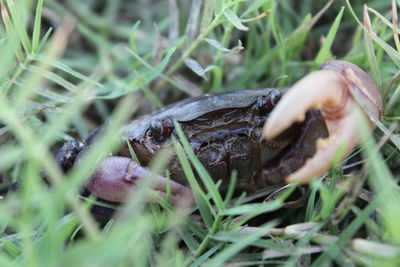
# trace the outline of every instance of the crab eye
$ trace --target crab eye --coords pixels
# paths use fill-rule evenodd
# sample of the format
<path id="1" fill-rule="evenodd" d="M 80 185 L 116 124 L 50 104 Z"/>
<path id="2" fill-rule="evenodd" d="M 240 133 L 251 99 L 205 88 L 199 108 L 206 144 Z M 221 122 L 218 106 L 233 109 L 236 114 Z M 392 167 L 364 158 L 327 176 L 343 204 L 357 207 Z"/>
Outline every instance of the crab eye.
<path id="1" fill-rule="evenodd" d="M 155 119 L 151 121 L 148 134 L 155 140 L 159 142 L 163 142 L 166 138 L 170 136 L 172 132 L 173 126 L 171 121 L 167 119 L 163 120 Z"/>
<path id="2" fill-rule="evenodd" d="M 265 115 L 266 113 L 270 113 L 279 101 L 282 95 L 283 94 L 279 91 L 277 90 L 273 90 L 267 95 L 265 95 L 258 98 L 257 103 L 257 107 L 260 113 Z"/>
<path id="3" fill-rule="evenodd" d="M 156 119 L 152 121 L 151 121 L 149 129 L 152 135 L 161 135 L 163 131 L 163 126 L 161 121 L 157 119 Z"/>
<path id="4" fill-rule="evenodd" d="M 278 103 L 282 96 L 282 93 L 276 90 L 275 90 L 271 92 L 270 99 L 272 105 L 274 106 Z"/>

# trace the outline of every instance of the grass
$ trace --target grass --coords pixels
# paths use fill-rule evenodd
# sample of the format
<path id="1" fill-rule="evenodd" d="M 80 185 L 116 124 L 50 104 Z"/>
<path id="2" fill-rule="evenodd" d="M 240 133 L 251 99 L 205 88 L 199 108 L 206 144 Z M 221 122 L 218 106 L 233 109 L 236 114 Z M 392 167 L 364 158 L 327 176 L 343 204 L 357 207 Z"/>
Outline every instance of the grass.
<path id="1" fill-rule="evenodd" d="M 234 266 L 271 265 L 365 265 L 398 266 L 400 261 L 399 204 L 400 153 L 399 124 L 400 83 L 399 79 L 400 53 L 397 14 L 400 1 L 289 1 L 285 0 L 147 1 L 57 1 L 53 0 L 25 1 L 2 0 L 0 31 L 0 175 L 2 187 L 18 182 L 19 188 L 0 199 L 0 266 L 216 266 L 230 263 Z M 221 195 L 218 190 L 220 183 L 213 180 L 195 156 L 181 130 L 174 146 L 190 185 L 194 191 L 196 207 L 175 210 L 168 202 L 146 205 L 141 200 L 146 193 L 145 188 L 130 196 L 128 203 L 119 207 L 115 217 L 99 224 L 90 211 L 94 199 L 79 197 L 79 192 L 99 157 L 116 148 L 118 127 L 130 118 L 189 96 L 244 88 L 287 87 L 331 58 L 351 61 L 369 72 L 381 90 L 384 100 L 384 114 L 373 135 L 368 134 L 363 124 L 358 125 L 363 141 L 348 162 L 363 163 L 361 170 L 347 175 L 348 163 L 341 163 L 327 174 L 301 189 L 307 198 L 303 208 L 283 209 L 284 204 L 295 196 L 296 187 L 290 187 L 274 200 L 264 203 L 246 203 L 246 196 L 233 197 L 237 176 L 233 172 L 227 195 Z M 84 139 L 95 126 L 108 124 L 105 135 L 90 152 L 81 166 L 64 175 L 56 164 L 54 155 L 63 142 L 75 138 Z M 163 173 L 168 160 L 169 151 L 165 151 L 151 167 L 154 172 Z M 196 181 L 194 172 L 199 173 L 200 181 Z"/>

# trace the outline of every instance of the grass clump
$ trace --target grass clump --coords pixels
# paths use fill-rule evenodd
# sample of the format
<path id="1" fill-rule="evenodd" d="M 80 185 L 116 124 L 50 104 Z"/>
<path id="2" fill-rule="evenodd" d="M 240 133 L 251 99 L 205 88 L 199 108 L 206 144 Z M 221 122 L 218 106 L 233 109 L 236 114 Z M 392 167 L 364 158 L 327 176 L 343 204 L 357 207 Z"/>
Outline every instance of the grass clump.
<path id="1" fill-rule="evenodd" d="M 399 1 L 288 1 L 284 0 L 150 1 L 58 1 L 52 0 L 24 1 L 2 0 L 0 32 L 0 177 L 4 188 L 18 183 L 18 189 L 6 195 L 0 202 L 0 266 L 216 266 L 226 264 L 245 266 L 269 264 L 291 266 L 299 264 L 319 266 L 337 264 L 398 266 L 400 259 L 399 205 L 400 195 L 398 185 L 400 162 L 399 118 L 400 86 L 399 80 L 400 48 L 397 12 Z M 350 158 L 310 185 L 300 189 L 290 186 L 275 195 L 276 199 L 263 203 L 246 203 L 248 196 L 233 197 L 237 176 L 233 173 L 227 194 L 221 195 L 218 190 L 220 183 L 214 181 L 194 155 L 183 133 L 178 130 L 180 140 L 174 140 L 174 147 L 195 195 L 196 206 L 190 209 L 174 209 L 168 202 L 146 205 L 140 200 L 146 193 L 143 189 L 134 194 L 112 219 L 99 223 L 90 211 L 94 200 L 77 196 L 100 155 L 106 155 L 116 147 L 118 141 L 115 132 L 131 117 L 146 113 L 186 97 L 245 88 L 286 87 L 330 59 L 342 59 L 355 63 L 370 73 L 381 91 L 384 99 L 384 114 L 374 135 L 363 134 L 363 142 Z M 84 164 L 65 175 L 57 166 L 54 155 L 63 142 L 75 138 L 84 139 L 93 128 L 106 123 L 108 127 L 104 135 L 86 157 Z M 307 196 L 304 205 L 295 209 L 285 207 L 299 189 Z M 168 151 L 154 163 L 153 170 L 164 174 Z M 356 172 L 348 172 L 351 167 L 361 165 Z M 359 125 L 361 133 L 365 133 L 365 125 Z M 196 181 L 194 173 L 199 173 L 200 181 Z"/>

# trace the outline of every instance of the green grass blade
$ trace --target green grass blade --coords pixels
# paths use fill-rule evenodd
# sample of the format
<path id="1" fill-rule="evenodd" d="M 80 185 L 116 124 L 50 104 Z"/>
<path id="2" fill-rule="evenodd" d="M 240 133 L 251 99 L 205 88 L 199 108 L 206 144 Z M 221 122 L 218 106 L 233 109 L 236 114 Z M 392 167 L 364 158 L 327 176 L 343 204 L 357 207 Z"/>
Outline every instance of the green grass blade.
<path id="1" fill-rule="evenodd" d="M 249 235 L 244 237 L 238 238 L 236 242 L 233 244 L 228 245 L 224 250 L 217 254 L 207 262 L 205 262 L 203 266 L 221 266 L 229 259 L 235 255 L 247 246 L 250 245 L 264 235 L 273 227 L 276 225 L 276 222 L 270 222 L 261 227 L 255 232 Z"/>
<path id="2" fill-rule="evenodd" d="M 128 49 L 128 52 L 137 60 L 147 68 L 154 73 L 153 74 L 153 75 L 148 78 L 146 76 L 146 82 L 148 82 L 159 76 L 166 79 L 167 81 L 171 82 L 171 79 L 168 78 L 164 75 L 161 73 L 164 71 L 176 49 L 176 47 L 172 47 L 172 48 L 168 50 L 165 56 L 158 66 L 154 68 L 137 54 L 131 50 Z"/>
<path id="3" fill-rule="evenodd" d="M 228 9 L 224 11 L 224 15 L 227 19 L 230 22 L 238 29 L 242 31 L 248 31 L 249 29 L 248 27 L 242 24 L 239 18 L 232 10 Z"/>
<path id="4" fill-rule="evenodd" d="M 341 247 L 347 243 L 356 233 L 362 226 L 367 218 L 372 214 L 376 207 L 377 201 L 373 201 L 361 212 L 357 218 L 353 220 L 349 226 L 341 233 L 337 241 L 334 243 L 320 256 L 313 263 L 311 266 L 324 266 L 334 259 L 340 253 Z"/>
<path id="5" fill-rule="evenodd" d="M 82 74 L 77 71 L 74 70 L 68 66 L 63 63 L 59 61 L 54 61 L 53 63 L 52 61 L 50 66 L 51 66 L 63 71 L 64 72 L 74 77 L 93 85 L 100 87 L 104 86 L 103 85 L 97 81 L 94 80 L 87 76 Z M 39 62 L 40 62 L 44 64 L 48 64 L 49 63 L 45 60 L 39 57 L 40 58 L 34 58 Z"/>
<path id="6" fill-rule="evenodd" d="M 193 192 L 196 204 L 198 205 L 200 213 L 207 227 L 211 228 L 214 221 L 213 217 L 210 211 L 212 211 L 212 207 L 206 196 L 198 183 L 194 174 L 190 166 L 190 164 L 184 153 L 182 148 L 178 142 L 174 141 L 174 147 L 181 165 L 186 177 L 188 180 Z"/>
<path id="7" fill-rule="evenodd" d="M 39 75 L 59 85 L 69 91 L 75 93 L 79 93 L 80 89 L 75 85 L 62 77 L 51 71 L 45 70 L 39 67 L 37 67 L 33 65 L 32 65 L 27 68 L 27 69 L 33 73 L 37 74 L 39 77 Z"/>
<path id="8" fill-rule="evenodd" d="M 252 2 L 242 14 L 241 17 L 246 17 L 246 16 L 251 14 L 251 13 L 256 11 L 263 6 L 270 6 L 271 4 L 270 2 L 274 1 L 272 0 L 254 0 L 256 1 L 252 1 Z"/>
<path id="9" fill-rule="evenodd" d="M 5 26 L 8 37 L 10 41 L 13 45 L 15 51 L 14 53 L 17 58 L 22 61 L 24 57 L 21 46 L 21 42 L 18 36 L 14 26 L 9 16 L 9 14 L 3 0 L 1 0 L 1 11 L 3 22 Z"/>
<path id="10" fill-rule="evenodd" d="M 26 53 L 29 54 L 32 52 L 31 42 L 28 36 L 27 30 L 25 28 L 23 21 L 20 14 L 15 8 L 14 4 L 14 0 L 6 0 L 12 19 L 16 31 L 18 35 L 22 45 L 23 46 Z"/>
<path id="11" fill-rule="evenodd" d="M 347 5 L 351 13 L 360 26 L 363 28 L 365 33 L 369 35 L 369 37 L 375 41 L 389 56 L 391 58 L 398 68 L 400 68 L 400 54 L 394 49 L 375 34 L 370 33 L 359 20 L 352 7 L 349 1 L 350 0 L 346 0 Z"/>
<path id="12" fill-rule="evenodd" d="M 207 171 L 201 163 L 197 158 L 193 151 L 180 126 L 175 120 L 174 125 L 178 135 L 179 139 L 182 144 L 184 149 L 199 175 L 201 179 L 219 210 L 223 210 L 224 206 L 222 198 L 220 194 L 216 185 Z"/>
<path id="13" fill-rule="evenodd" d="M 13 257 L 16 257 L 20 255 L 21 251 L 21 249 L 19 248 L 11 242 L 8 241 L 4 239 L 0 239 L 0 243 L 2 244 L 4 250 L 8 253 Z"/>
<path id="14" fill-rule="evenodd" d="M 49 35 L 53 32 L 53 28 L 50 27 L 47 31 L 44 36 L 40 42 L 38 47 L 38 51 L 41 51 L 47 42 L 49 37 L 51 36 Z"/>
<path id="15" fill-rule="evenodd" d="M 190 266 L 191 267 L 202 266 L 202 264 L 208 260 L 213 254 L 224 246 L 224 243 L 221 243 L 216 245 L 210 249 L 205 253 L 201 256 L 196 259 Z"/>
<path id="16" fill-rule="evenodd" d="M 146 97 L 150 100 L 152 104 L 158 108 L 162 108 L 164 106 L 154 93 L 153 93 L 147 85 L 143 77 L 144 76 L 141 76 L 139 72 L 135 71 L 135 74 L 139 82 L 141 88 Z"/>
<path id="17" fill-rule="evenodd" d="M 364 13 L 364 22 L 366 25 L 366 31 L 364 31 L 364 41 L 366 49 L 368 62 L 371 68 L 374 80 L 375 80 L 379 88 L 381 88 L 382 84 L 380 68 L 379 64 L 378 64 L 374 49 L 372 37 L 371 39 L 370 35 L 373 35 L 372 30 L 372 28 L 370 24 L 368 13 L 365 8 Z M 366 32 L 367 30 L 369 33 L 368 35 Z"/>
<path id="18" fill-rule="evenodd" d="M 317 186 L 311 186 L 311 192 L 308 199 L 307 204 L 305 215 L 305 221 L 311 221 L 311 219 L 315 216 L 316 212 L 315 210 L 316 200 L 316 195 L 318 191 L 317 188 Z M 315 182 L 311 182 L 315 185 L 317 183 Z"/>
<path id="19" fill-rule="evenodd" d="M 259 204 L 260 203 L 250 204 L 246 204 L 238 206 L 225 210 L 223 214 L 226 215 L 238 215 L 264 213 L 274 211 L 282 207 L 282 201 L 280 200 L 275 200 L 270 202 Z"/>
<path id="20" fill-rule="evenodd" d="M 33 29 L 32 42 L 32 52 L 33 54 L 37 53 L 40 46 L 39 45 L 39 41 L 41 29 L 41 22 L 42 12 L 43 0 L 38 0 L 35 17 L 34 25 Z"/>
<path id="21" fill-rule="evenodd" d="M 334 40 L 340 24 L 344 11 L 344 7 L 342 7 L 339 13 L 335 19 L 322 46 L 319 51 L 315 59 L 315 63 L 319 65 L 320 65 L 332 57 L 331 56 L 330 50 Z"/>

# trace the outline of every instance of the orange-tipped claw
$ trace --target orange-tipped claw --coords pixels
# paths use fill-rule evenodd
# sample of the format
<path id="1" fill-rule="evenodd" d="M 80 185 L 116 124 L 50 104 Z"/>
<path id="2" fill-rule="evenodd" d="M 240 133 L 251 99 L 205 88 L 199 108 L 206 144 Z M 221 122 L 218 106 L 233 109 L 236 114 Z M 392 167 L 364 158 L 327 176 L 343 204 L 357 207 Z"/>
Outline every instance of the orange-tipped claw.
<path id="1" fill-rule="evenodd" d="M 356 130 L 359 111 L 370 121 L 371 130 L 375 128 L 375 121 L 380 119 L 382 108 L 382 100 L 378 89 L 368 74 L 352 63 L 341 61 L 330 61 L 321 66 L 320 70 L 310 74 L 299 81 L 292 87 L 288 91 L 282 98 L 271 114 L 264 128 L 264 136 L 268 139 L 274 138 L 295 122 L 302 122 L 308 109 L 320 109 L 325 119 L 330 137 L 318 140 L 316 154 L 305 162 L 304 166 L 288 176 L 285 181 L 289 183 L 295 182 L 304 183 L 323 174 L 328 171 L 340 147 L 344 146 L 339 159 L 345 158 L 359 142 L 359 137 Z"/>

